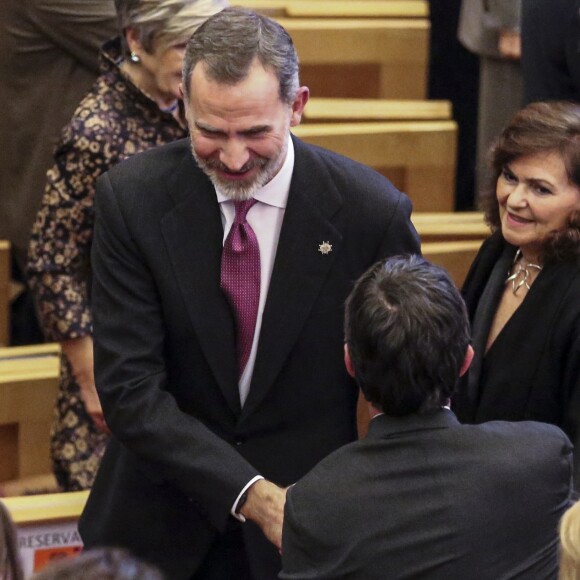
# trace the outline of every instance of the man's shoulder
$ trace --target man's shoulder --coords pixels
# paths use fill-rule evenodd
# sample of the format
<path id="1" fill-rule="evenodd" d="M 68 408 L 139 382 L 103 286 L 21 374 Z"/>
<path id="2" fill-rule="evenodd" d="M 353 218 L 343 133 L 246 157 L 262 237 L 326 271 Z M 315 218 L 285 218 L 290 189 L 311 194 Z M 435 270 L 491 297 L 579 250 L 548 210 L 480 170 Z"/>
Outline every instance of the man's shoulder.
<path id="1" fill-rule="evenodd" d="M 421 445 L 429 454 L 433 451 L 431 447 L 436 448 L 445 455 L 458 453 L 458 457 L 480 456 L 482 465 L 487 461 L 496 464 L 503 462 L 508 465 L 513 464 L 516 457 L 521 464 L 534 464 L 539 468 L 562 462 L 565 464 L 571 459 L 573 446 L 568 437 L 560 428 L 555 425 L 533 421 L 510 422 L 506 421 L 493 421 L 476 425 L 460 424 L 450 425 L 446 428 L 416 430 L 408 433 L 402 432 L 397 434 L 397 446 L 408 437 L 408 444 L 415 447 Z M 358 464 L 372 463 L 375 453 L 380 451 L 386 453 L 391 444 L 389 439 L 368 437 L 343 446 L 327 456 L 310 471 L 302 481 L 307 485 L 312 484 L 318 487 L 321 483 L 333 481 L 338 472 L 343 478 L 349 471 L 348 467 Z"/>
<path id="2" fill-rule="evenodd" d="M 555 425 L 536 421 L 491 421 L 477 425 L 471 425 L 461 424 L 462 429 L 468 428 L 483 434 L 501 434 L 505 437 L 515 438 L 526 437 L 535 437 L 557 441 L 567 441 L 568 439 L 562 429 Z"/>
<path id="3" fill-rule="evenodd" d="M 139 153 L 123 161 L 112 168 L 108 172 L 112 178 L 120 178 L 126 176 L 133 178 L 149 179 L 153 177 L 162 177 L 168 172 L 172 172 L 179 169 L 182 164 L 184 163 L 190 166 L 195 166 L 190 148 L 190 142 L 188 138 L 184 138 L 173 142 L 155 147 Z"/>
<path id="4" fill-rule="evenodd" d="M 188 138 L 174 142 L 141 152 L 121 162 L 110 169 L 97 180 L 97 197 L 101 197 L 102 203 L 111 197 L 118 203 L 132 211 L 148 209 L 150 211 L 162 211 L 168 203 L 171 205 L 188 194 L 194 188 L 201 185 L 206 179 L 194 160 L 190 150 Z"/>
<path id="5" fill-rule="evenodd" d="M 461 425 L 462 435 L 469 441 L 475 441 L 477 446 L 491 450 L 496 458 L 503 457 L 509 462 L 514 459 L 523 464 L 527 461 L 532 462 L 538 465 L 542 462 L 557 462 L 566 457 L 571 457 L 573 447 L 567 435 L 557 426 L 550 424 L 533 421 L 520 421 L 516 422 L 500 421 L 491 421 L 478 425 Z"/>

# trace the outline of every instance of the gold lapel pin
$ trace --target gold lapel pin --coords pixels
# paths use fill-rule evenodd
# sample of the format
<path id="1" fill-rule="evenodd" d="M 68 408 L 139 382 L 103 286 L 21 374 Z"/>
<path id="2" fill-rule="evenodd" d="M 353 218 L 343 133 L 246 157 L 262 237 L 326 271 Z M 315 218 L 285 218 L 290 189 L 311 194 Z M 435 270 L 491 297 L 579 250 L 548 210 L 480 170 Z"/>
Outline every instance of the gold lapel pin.
<path id="1" fill-rule="evenodd" d="M 319 244 L 318 250 L 321 254 L 325 255 L 329 254 L 332 250 L 332 245 L 328 242 L 323 241 L 320 245 Z"/>

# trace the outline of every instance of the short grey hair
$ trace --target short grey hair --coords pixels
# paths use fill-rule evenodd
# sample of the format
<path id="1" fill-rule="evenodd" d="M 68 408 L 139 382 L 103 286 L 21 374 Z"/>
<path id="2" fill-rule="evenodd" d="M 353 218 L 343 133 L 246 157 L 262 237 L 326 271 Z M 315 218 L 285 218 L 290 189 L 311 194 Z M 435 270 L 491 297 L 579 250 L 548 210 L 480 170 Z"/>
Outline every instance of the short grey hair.
<path id="1" fill-rule="evenodd" d="M 187 45 L 183 68 L 183 87 L 185 99 L 189 100 L 192 71 L 199 62 L 204 63 L 208 77 L 214 81 L 228 85 L 234 85 L 245 79 L 253 62 L 256 58 L 266 70 L 270 68 L 274 71 L 279 82 L 279 94 L 282 101 L 289 104 L 293 104 L 299 85 L 299 72 L 298 57 L 290 35 L 281 25 L 269 18 L 244 8 L 233 7 L 225 9 L 208 19 L 194 34 Z"/>
<path id="2" fill-rule="evenodd" d="M 166 46 L 187 41 L 200 25 L 213 15 L 229 5 L 228 0 L 114 0 L 121 32 L 130 27 L 138 31 L 140 40 L 145 50 L 149 52 L 153 51 L 155 40 Z M 124 52 L 128 54 L 128 48 L 122 34 Z"/>

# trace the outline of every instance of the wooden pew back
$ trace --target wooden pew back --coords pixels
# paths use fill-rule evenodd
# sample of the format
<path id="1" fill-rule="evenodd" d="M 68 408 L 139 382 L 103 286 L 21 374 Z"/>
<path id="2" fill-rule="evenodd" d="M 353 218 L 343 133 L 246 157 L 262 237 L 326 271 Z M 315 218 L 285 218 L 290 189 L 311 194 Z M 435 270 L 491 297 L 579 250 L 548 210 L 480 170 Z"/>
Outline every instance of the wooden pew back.
<path id="1" fill-rule="evenodd" d="M 310 123 L 344 122 L 403 121 L 439 121 L 452 119 L 452 109 L 450 101 L 436 100 L 404 100 L 382 99 L 348 99 L 317 97 L 312 97 L 307 104 L 303 116 L 303 122 Z"/>
<path id="2" fill-rule="evenodd" d="M 429 8 L 427 0 L 287 0 L 238 0 L 234 3 L 272 17 L 313 18 L 413 18 L 429 19 Z"/>
<path id="3" fill-rule="evenodd" d="M 0 348 L 0 482 L 49 472 L 51 468 L 49 456 L 49 434 L 58 387 L 60 367 L 60 347 L 55 344 L 14 347 Z"/>
<path id="4" fill-rule="evenodd" d="M 470 267 L 481 245 L 482 240 L 460 240 L 462 241 L 438 242 L 428 242 L 422 244 L 422 252 L 425 259 L 446 269 L 450 274 L 457 287 L 461 288 Z"/>
<path id="5" fill-rule="evenodd" d="M 301 83 L 309 87 L 313 96 L 352 98 L 426 99 L 427 81 L 429 34 L 429 21 L 421 19 L 367 19 L 309 18 L 305 19 L 279 18 L 279 22 L 283 25 L 292 37 L 300 59 Z"/>
<path id="6" fill-rule="evenodd" d="M 11 278 L 10 259 L 10 242 L 4 240 L 0 240 L 0 346 L 8 346 L 10 339 L 10 282 Z"/>
<path id="7" fill-rule="evenodd" d="M 413 213 L 411 219 L 420 236 L 423 243 L 430 242 L 440 242 L 478 240 L 481 242 L 491 234 L 490 230 L 488 225 L 484 221 L 482 212 L 427 212 L 425 213 Z"/>
<path id="8" fill-rule="evenodd" d="M 414 203 L 414 211 L 452 211 L 454 204 L 454 192 L 457 126 L 453 121 L 426 121 L 424 122 L 397 122 L 313 124 L 307 124 L 293 128 L 293 132 L 304 141 L 332 150 L 370 166 L 386 176 L 400 189 L 408 194 Z"/>
<path id="9" fill-rule="evenodd" d="M 4 498 L 2 500 L 16 526 L 17 540 L 25 577 L 29 578 L 33 573 L 41 570 L 54 560 L 73 556 L 81 552 L 82 546 L 82 541 L 77 529 L 77 523 L 88 497 L 88 491 L 60 493 Z"/>

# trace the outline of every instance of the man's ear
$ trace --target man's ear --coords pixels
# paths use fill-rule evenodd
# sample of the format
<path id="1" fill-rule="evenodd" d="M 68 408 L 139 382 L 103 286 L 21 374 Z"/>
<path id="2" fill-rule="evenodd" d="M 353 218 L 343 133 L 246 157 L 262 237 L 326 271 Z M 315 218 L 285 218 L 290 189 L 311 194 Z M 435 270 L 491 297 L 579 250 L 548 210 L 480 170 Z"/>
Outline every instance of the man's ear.
<path id="1" fill-rule="evenodd" d="M 353 364 L 350 355 L 349 348 L 347 343 L 344 343 L 344 361 L 346 369 L 349 375 L 354 378 L 355 377 L 355 373 Z"/>
<path id="2" fill-rule="evenodd" d="M 297 90 L 296 96 L 292 105 L 292 112 L 290 126 L 296 126 L 300 124 L 303 112 L 309 98 L 309 90 L 307 86 L 302 86 Z"/>
<path id="3" fill-rule="evenodd" d="M 473 347 L 470 345 L 468 345 L 463 363 L 461 367 L 459 375 L 460 377 L 464 375 L 466 373 L 470 366 L 472 362 L 475 353 Z"/>

